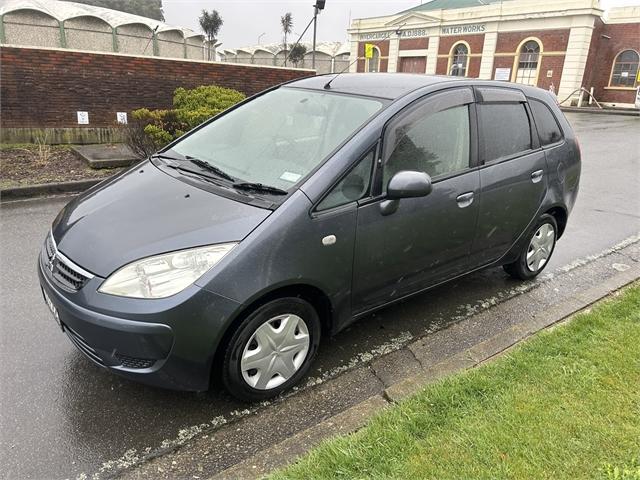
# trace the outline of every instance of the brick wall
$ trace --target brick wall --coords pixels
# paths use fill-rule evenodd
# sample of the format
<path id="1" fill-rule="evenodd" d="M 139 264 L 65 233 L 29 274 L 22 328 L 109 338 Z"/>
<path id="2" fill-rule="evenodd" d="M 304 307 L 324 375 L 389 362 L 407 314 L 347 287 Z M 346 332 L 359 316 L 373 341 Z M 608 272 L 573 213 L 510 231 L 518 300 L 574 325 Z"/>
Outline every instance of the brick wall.
<path id="1" fill-rule="evenodd" d="M 429 39 L 425 37 L 426 38 L 420 38 L 400 39 L 399 44 L 399 50 L 411 50 L 428 49 Z"/>
<path id="2" fill-rule="evenodd" d="M 622 24 L 604 24 L 598 21 L 592 37 L 592 42 L 583 79 L 583 86 L 588 89 L 594 87 L 594 95 L 599 102 L 633 104 L 635 100 L 635 89 L 608 89 L 611 71 L 615 57 L 624 50 L 632 49 L 640 53 L 640 23 Z"/>
<path id="3" fill-rule="evenodd" d="M 467 77 L 475 78 L 479 77 L 481 61 L 481 56 L 478 56 L 482 53 L 484 42 L 484 34 L 474 34 L 476 35 L 458 36 L 451 36 L 441 37 L 438 49 L 438 59 L 436 65 L 436 74 L 441 75 L 448 75 L 447 67 L 449 63 L 451 50 L 453 46 L 462 41 L 466 42 L 469 46 L 469 52 L 470 56 L 468 66 Z"/>
<path id="4" fill-rule="evenodd" d="M 496 49 L 496 53 L 515 53 L 518 46 L 524 39 L 531 37 L 535 37 L 541 40 L 543 52 L 566 52 L 570 31 L 569 29 L 558 29 L 556 30 L 524 31 L 514 32 L 502 32 L 498 33 Z"/>
<path id="5" fill-rule="evenodd" d="M 357 72 L 365 72 L 366 63 L 365 54 L 365 46 L 367 43 L 372 44 L 379 49 L 381 58 L 380 63 L 380 72 L 387 72 L 388 68 L 389 40 L 382 41 L 378 41 L 358 42 L 358 53 Z"/>
<path id="6" fill-rule="evenodd" d="M 312 72 L 300 70 L 190 61 L 61 50 L 51 50 L 2 46 L 0 50 L 0 95 L 1 99 L 0 112 L 3 128 L 34 127 L 78 127 L 76 111 L 88 111 L 90 124 L 84 127 L 106 127 L 115 125 L 116 112 L 129 112 L 138 108 L 171 108 L 174 89 L 178 87 L 190 88 L 210 84 L 236 89 L 250 95 L 282 82 L 311 75 Z"/>
<path id="7" fill-rule="evenodd" d="M 545 56 L 543 55 L 541 59 L 540 71 L 537 86 L 544 89 L 548 90 L 552 83 L 557 94 L 561 79 L 565 60 L 565 56 Z M 551 72 L 551 77 L 547 76 L 550 70 Z"/>
<path id="8" fill-rule="evenodd" d="M 449 55 L 453 46 L 461 41 L 468 43 L 470 48 L 469 54 L 481 54 L 483 49 L 484 41 L 484 34 L 474 34 L 476 35 L 458 36 L 449 36 L 441 37 L 438 50 L 438 55 Z"/>

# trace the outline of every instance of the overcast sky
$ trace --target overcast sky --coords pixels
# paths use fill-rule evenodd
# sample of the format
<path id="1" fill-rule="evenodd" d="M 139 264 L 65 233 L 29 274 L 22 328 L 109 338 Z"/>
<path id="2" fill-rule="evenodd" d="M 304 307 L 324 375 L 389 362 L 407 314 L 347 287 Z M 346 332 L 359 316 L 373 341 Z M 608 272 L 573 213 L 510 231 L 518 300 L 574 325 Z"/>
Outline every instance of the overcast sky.
<path id="1" fill-rule="evenodd" d="M 258 37 L 263 33 L 259 43 L 281 42 L 280 17 L 290 11 L 293 16 L 295 33 L 300 34 L 312 17 L 314 0 L 291 0 L 287 1 L 269 0 L 162 0 L 167 23 L 191 28 L 200 31 L 197 19 L 203 9 L 211 10 L 216 8 L 224 20 L 224 24 L 219 34 L 219 39 L 223 44 L 222 48 L 233 48 L 258 44 Z M 346 31 L 350 18 L 359 18 L 392 14 L 420 4 L 420 0 L 326 0 L 326 8 L 318 18 L 318 41 L 347 41 Z M 621 5 L 640 5 L 640 0 L 601 0 L 604 8 Z M 311 27 L 303 39 L 311 42 L 312 32 Z M 298 38 L 295 34 L 292 42 Z"/>

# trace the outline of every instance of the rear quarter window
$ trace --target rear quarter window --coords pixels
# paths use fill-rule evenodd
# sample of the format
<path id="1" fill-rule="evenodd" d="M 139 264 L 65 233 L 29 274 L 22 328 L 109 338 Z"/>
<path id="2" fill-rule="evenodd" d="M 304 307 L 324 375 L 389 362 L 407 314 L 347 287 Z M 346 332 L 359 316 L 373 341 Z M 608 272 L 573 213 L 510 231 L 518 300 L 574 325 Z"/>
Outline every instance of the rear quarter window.
<path id="1" fill-rule="evenodd" d="M 534 99 L 530 99 L 529 103 L 531 107 L 541 144 L 542 146 L 553 144 L 561 141 L 563 137 L 561 129 L 555 117 L 547 105 L 540 101 Z"/>
<path id="2" fill-rule="evenodd" d="M 531 149 L 531 129 L 528 115 L 523 103 L 478 103 L 478 117 L 480 125 L 481 139 L 481 157 L 484 162 L 488 162 L 501 158 L 513 156 Z"/>

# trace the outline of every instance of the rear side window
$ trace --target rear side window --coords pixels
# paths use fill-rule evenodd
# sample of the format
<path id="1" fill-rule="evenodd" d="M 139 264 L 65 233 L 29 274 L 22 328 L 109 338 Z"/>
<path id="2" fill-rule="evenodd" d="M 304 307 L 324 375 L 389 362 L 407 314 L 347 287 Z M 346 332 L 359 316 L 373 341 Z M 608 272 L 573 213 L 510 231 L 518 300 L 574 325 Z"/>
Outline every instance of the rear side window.
<path id="1" fill-rule="evenodd" d="M 531 149 L 531 133 L 528 115 L 523 103 L 479 103 L 478 108 L 478 116 L 481 130 L 481 158 L 486 162 L 515 155 Z"/>
<path id="2" fill-rule="evenodd" d="M 544 146 L 558 142 L 562 140 L 563 136 L 560 128 L 555 117 L 547 106 L 542 102 L 537 100 L 531 99 L 529 103 L 531 107 L 541 144 Z"/>

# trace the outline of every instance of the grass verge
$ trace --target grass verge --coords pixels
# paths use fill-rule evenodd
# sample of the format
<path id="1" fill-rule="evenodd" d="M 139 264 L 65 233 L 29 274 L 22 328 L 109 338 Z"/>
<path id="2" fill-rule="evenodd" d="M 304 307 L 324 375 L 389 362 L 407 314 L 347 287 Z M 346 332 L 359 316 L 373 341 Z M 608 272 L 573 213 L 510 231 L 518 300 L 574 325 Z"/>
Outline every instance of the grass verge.
<path id="1" fill-rule="evenodd" d="M 357 433 L 327 441 L 295 464 L 272 475 L 272 479 L 370 478 L 489 479 L 575 479 L 640 480 L 640 284 L 636 284 L 567 323 L 539 334 L 493 362 L 435 383 L 413 397 L 384 411 Z"/>

